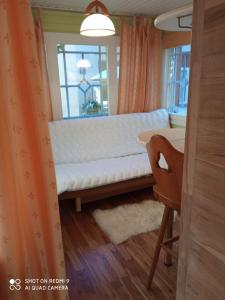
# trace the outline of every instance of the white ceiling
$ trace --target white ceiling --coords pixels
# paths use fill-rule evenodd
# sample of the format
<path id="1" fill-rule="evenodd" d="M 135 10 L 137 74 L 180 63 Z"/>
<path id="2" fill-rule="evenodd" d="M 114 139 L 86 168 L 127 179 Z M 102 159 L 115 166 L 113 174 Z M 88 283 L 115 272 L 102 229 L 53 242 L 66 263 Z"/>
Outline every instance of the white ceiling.
<path id="1" fill-rule="evenodd" d="M 145 15 L 156 16 L 162 13 L 164 13 L 176 8 L 178 8 L 188 4 L 192 3 L 192 0 L 103 0 L 102 2 L 106 5 L 109 10 L 111 14 L 138 15 L 142 14 Z M 85 8 L 92 0 L 63 0 L 65 1 L 59 0 L 31 0 L 32 6 L 38 7 L 53 8 L 79 11 L 83 12 Z"/>

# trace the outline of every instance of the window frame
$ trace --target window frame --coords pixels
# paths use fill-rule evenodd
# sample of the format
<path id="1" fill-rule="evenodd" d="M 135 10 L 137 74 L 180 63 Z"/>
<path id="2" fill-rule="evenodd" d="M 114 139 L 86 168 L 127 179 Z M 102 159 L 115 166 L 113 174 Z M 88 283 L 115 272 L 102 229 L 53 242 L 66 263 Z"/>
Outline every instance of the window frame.
<path id="1" fill-rule="evenodd" d="M 57 45 L 61 43 L 64 44 L 91 45 L 97 45 L 106 46 L 108 49 L 108 114 L 111 115 L 116 114 L 117 108 L 118 87 L 117 70 L 117 48 L 120 42 L 118 36 L 103 37 L 97 38 L 98 37 L 93 38 L 85 37 L 78 34 L 70 33 L 61 33 L 45 32 L 44 34 L 46 47 L 47 61 L 51 95 L 52 103 L 53 120 L 59 120 L 63 119 L 62 105 L 61 100 L 60 84 L 58 66 L 57 49 Z"/>

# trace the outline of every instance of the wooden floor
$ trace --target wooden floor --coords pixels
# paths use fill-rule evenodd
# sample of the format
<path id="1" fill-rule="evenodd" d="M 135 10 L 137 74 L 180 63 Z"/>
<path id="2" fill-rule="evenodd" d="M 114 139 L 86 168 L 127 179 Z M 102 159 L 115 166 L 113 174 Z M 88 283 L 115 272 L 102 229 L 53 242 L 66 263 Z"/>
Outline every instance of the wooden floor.
<path id="1" fill-rule="evenodd" d="M 157 299 L 160 300 L 175 299 L 176 277 L 176 261 L 172 267 L 166 267 L 163 262 L 163 250 L 162 252 L 155 277 L 152 291 L 148 291 L 145 287 L 157 236 L 157 232 L 146 233 L 138 235 L 119 245 L 113 245 L 97 226 L 92 216 L 92 211 L 97 208 L 111 208 L 121 204 L 138 202 L 152 197 L 150 192 L 144 190 L 104 200 L 98 201 L 84 205 L 81 213 L 75 213 L 75 210 L 73 201 L 67 200 L 61 201 L 60 207 L 66 263 L 67 272 L 67 276 L 70 280 L 69 291 L 71 300 L 113 300 L 117 299 L 126 300 L 132 299 L 135 300 L 148 299 L 153 300 Z"/>

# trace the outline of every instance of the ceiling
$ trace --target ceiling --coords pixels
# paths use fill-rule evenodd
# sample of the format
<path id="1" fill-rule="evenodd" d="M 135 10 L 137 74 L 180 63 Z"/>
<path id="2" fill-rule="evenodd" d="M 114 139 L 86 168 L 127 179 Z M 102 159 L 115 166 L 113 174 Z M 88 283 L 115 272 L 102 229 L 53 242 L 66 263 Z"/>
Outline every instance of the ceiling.
<path id="1" fill-rule="evenodd" d="M 154 16 L 158 15 L 183 6 L 192 3 L 192 0 L 103 0 L 102 2 L 106 5 L 109 10 L 111 14 L 126 15 L 141 15 L 139 14 Z M 89 0 L 63 0 L 65 1 L 59 0 L 31 0 L 32 6 L 38 7 L 53 8 L 79 11 L 83 12 L 85 8 L 91 1 Z"/>

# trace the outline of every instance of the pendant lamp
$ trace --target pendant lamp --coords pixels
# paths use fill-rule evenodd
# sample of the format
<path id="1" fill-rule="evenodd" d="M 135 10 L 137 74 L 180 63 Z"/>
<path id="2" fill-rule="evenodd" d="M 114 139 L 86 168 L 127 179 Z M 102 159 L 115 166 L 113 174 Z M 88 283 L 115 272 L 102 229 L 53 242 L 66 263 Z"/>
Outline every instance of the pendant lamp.
<path id="1" fill-rule="evenodd" d="M 80 28 L 80 33 L 81 35 L 94 37 L 107 36 L 114 35 L 115 33 L 115 28 L 113 23 L 109 17 L 108 18 L 109 13 L 108 9 L 106 7 L 102 2 L 98 0 L 94 0 L 86 7 L 85 14 L 88 15 L 83 21 Z"/>

